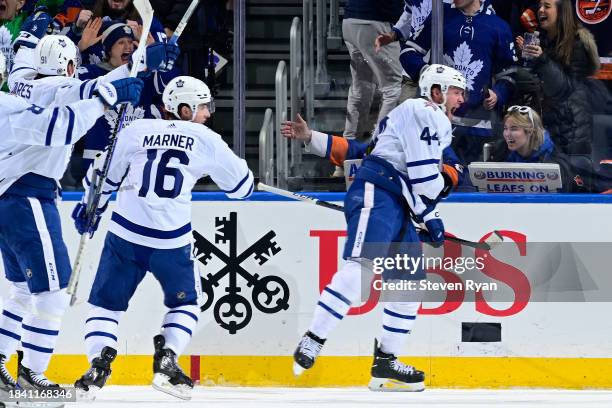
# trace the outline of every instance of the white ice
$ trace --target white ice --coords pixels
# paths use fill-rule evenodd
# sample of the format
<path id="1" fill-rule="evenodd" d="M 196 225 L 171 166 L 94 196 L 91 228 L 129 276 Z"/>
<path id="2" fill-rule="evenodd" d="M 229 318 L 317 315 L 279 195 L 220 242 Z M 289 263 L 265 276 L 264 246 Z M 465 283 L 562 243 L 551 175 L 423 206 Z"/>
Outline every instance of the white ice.
<path id="1" fill-rule="evenodd" d="M 392 393 L 372 392 L 364 388 L 257 388 L 235 387 L 210 387 L 196 386 L 191 401 L 183 401 L 145 386 L 107 386 L 99 392 L 95 401 L 66 404 L 66 408 L 77 406 L 89 408 L 197 408 L 213 407 L 218 408 L 274 408 L 297 407 L 301 408 L 372 407 L 380 408 L 395 407 L 409 408 L 418 407 L 436 408 L 449 407 L 478 408 L 492 407 L 496 408 L 511 407 L 554 407 L 607 408 L 612 407 L 612 391 L 580 390 L 582 391 L 529 389 L 489 390 L 428 389 L 420 393 Z"/>

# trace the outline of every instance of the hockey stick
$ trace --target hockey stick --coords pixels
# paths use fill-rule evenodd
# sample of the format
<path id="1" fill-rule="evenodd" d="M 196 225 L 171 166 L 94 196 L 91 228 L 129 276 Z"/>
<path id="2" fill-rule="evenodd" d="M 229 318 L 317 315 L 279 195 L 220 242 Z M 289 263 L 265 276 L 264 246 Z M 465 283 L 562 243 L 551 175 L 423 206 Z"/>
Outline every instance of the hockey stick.
<path id="1" fill-rule="evenodd" d="M 174 32 L 169 41 L 170 44 L 176 44 L 183 31 L 187 25 L 190 18 L 199 4 L 199 0 L 192 0 L 191 4 L 186 11 L 184 15 L 178 24 Z"/>
<path id="2" fill-rule="evenodd" d="M 118 131 L 123 128 L 123 124 L 128 103 L 124 103 L 121 107 L 119 115 L 120 119 L 114 129 L 109 139 L 108 150 L 103 165 L 102 169 L 97 180 L 96 184 L 91 183 L 87 204 L 86 215 L 87 213 L 87 227 L 86 232 L 82 234 L 67 289 L 67 293 L 71 295 L 70 305 L 74 305 L 76 298 L 76 291 L 80 274 L 85 256 L 85 250 L 88 242 L 93 234 L 88 231 L 91 231 L 97 220 L 98 216 L 96 213 L 102 193 L 102 189 L 108 174 L 113 153 L 116 145 Z M 144 55 L 148 37 L 154 13 L 149 0 L 134 0 L 133 3 L 141 18 L 143 23 L 143 27 L 138 46 L 134 54 L 133 60 L 134 62 L 130 71 L 129 77 L 136 77 L 140 63 Z M 96 169 L 93 169 L 93 173 L 96 173 Z"/>
<path id="3" fill-rule="evenodd" d="M 344 207 L 340 205 L 335 204 L 325 201 L 297 193 L 292 192 L 264 184 L 260 182 L 257 187 L 258 189 L 282 196 L 309 203 L 338 211 L 344 211 Z M 452 236 L 446 233 L 445 234 L 445 240 L 467 246 L 472 248 L 479 249 L 490 250 L 495 245 L 502 242 L 503 240 L 502 236 L 497 231 L 493 231 L 490 237 L 484 242 L 475 242 Z M 416 227 L 417 232 L 426 231 L 422 228 Z"/>

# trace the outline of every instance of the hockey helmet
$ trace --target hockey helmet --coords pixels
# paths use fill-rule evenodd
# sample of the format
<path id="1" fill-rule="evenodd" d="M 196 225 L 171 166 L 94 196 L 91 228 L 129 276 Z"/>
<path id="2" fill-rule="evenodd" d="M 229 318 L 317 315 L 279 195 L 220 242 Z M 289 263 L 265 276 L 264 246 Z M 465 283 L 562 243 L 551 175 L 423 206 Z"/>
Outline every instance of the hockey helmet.
<path id="1" fill-rule="evenodd" d="M 191 109 L 195 118 L 198 106 L 202 104 L 207 104 L 210 114 L 214 113 L 214 102 L 210 91 L 207 85 L 202 81 L 196 78 L 188 76 L 180 76 L 171 80 L 165 88 L 163 94 L 162 99 L 166 110 L 180 119 L 179 107 L 182 103 L 188 105 Z"/>
<path id="2" fill-rule="evenodd" d="M 431 90 L 432 86 L 436 85 L 440 86 L 442 94 L 444 98 L 442 102 L 439 106 L 445 111 L 445 105 L 447 92 L 451 86 L 466 90 L 467 86 L 465 76 L 454 68 L 439 64 L 431 64 L 420 74 L 419 84 L 421 96 L 431 100 Z"/>
<path id="3" fill-rule="evenodd" d="M 6 59 L 3 53 L 1 51 L 0 53 L 0 87 L 2 87 L 7 78 L 7 72 Z"/>
<path id="4" fill-rule="evenodd" d="M 35 51 L 38 74 L 53 76 L 67 76 L 73 77 L 78 65 L 78 50 L 75 44 L 68 37 L 61 35 L 47 35 L 40 40 Z M 71 61 L 74 66 L 74 74 L 68 75 L 68 66 Z"/>

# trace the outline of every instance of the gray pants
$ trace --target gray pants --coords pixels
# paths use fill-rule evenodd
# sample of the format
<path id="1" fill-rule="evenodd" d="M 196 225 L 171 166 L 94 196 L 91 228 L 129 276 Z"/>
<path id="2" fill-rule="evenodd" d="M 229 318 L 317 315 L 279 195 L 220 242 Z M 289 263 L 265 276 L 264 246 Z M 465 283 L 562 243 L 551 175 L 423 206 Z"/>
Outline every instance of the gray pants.
<path id="1" fill-rule="evenodd" d="M 391 24 L 382 22 L 349 18 L 343 20 L 342 28 L 344 40 L 350 55 L 350 68 L 352 80 L 348 95 L 347 112 L 344 136 L 348 138 L 353 138 L 365 131 L 371 131 L 377 122 L 383 118 L 397 105 L 401 90 L 402 70 L 399 60 L 400 47 L 397 41 L 381 48 L 379 52 L 375 53 L 374 44 L 375 38 L 380 34 L 390 31 Z M 369 113 L 376 88 L 382 93 L 382 100 L 376 123 L 369 120 Z"/>

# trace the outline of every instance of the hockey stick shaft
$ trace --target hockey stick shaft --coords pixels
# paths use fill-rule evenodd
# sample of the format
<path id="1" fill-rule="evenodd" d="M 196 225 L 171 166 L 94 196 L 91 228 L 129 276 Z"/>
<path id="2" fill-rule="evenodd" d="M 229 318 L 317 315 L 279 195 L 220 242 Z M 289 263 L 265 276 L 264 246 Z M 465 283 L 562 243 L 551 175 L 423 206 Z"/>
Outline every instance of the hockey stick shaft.
<path id="1" fill-rule="evenodd" d="M 98 216 L 96 213 L 102 194 L 102 190 L 108 174 L 113 153 L 116 145 L 118 131 L 122 129 L 128 104 L 126 103 L 121 106 L 119 117 L 120 119 L 116 125 L 109 139 L 108 151 L 104 161 L 103 166 L 96 183 L 90 186 L 89 195 L 87 203 L 87 225 L 86 232 L 82 235 L 67 289 L 67 293 L 71 295 L 70 305 L 73 305 L 76 300 L 76 291 L 84 257 L 86 246 L 92 234 L 90 232 L 97 221 Z M 142 19 L 143 27 L 138 46 L 134 54 L 133 64 L 129 74 L 130 77 L 136 77 L 140 63 L 144 55 L 148 37 L 153 17 L 153 10 L 150 4 L 149 0 L 134 0 L 133 3 Z M 94 174 L 97 169 L 93 169 Z"/>
<path id="2" fill-rule="evenodd" d="M 340 205 L 335 204 L 297 193 L 292 192 L 271 186 L 265 184 L 260 182 L 258 185 L 258 190 L 262 190 L 282 196 L 309 203 L 338 211 L 344 211 L 344 207 Z M 483 242 L 475 242 L 452 236 L 446 233 L 445 234 L 445 240 L 446 240 L 477 249 L 483 249 L 487 250 L 491 248 L 490 244 Z M 423 231 L 423 228 L 416 227 L 417 231 Z"/>
<path id="3" fill-rule="evenodd" d="M 169 41 L 170 44 L 176 44 L 179 38 L 186 27 L 189 20 L 197 7 L 199 3 L 199 0 L 192 0 L 192 1 L 182 18 L 178 24 L 172 36 Z"/>

